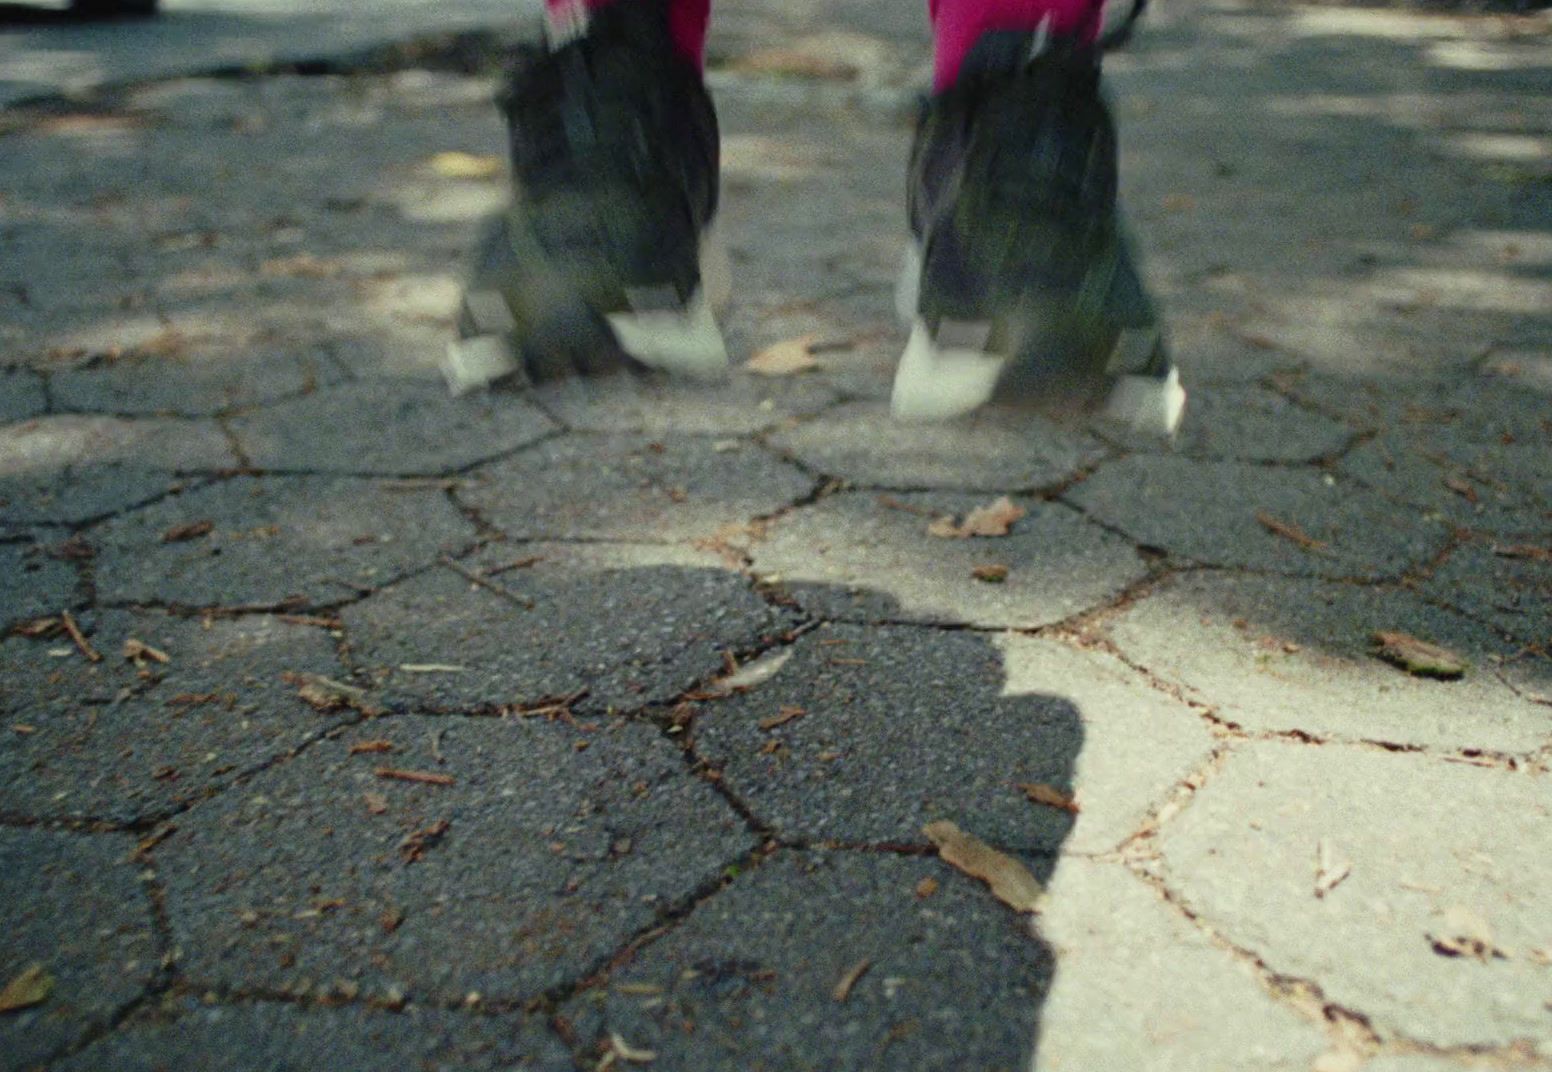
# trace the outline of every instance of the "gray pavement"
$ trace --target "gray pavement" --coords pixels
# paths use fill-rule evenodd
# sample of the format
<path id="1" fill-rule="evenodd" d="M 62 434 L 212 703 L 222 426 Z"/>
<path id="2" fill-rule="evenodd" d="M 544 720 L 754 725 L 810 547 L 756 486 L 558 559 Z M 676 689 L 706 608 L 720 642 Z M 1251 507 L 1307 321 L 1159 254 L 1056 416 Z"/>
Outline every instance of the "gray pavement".
<path id="1" fill-rule="evenodd" d="M 546 1069 L 1425 1072 L 1552 1067 L 1552 26 L 1545 17 L 1463 17 L 1215 0 L 1168 5 L 1110 69 L 1123 129 L 1125 193 L 1193 400 L 1173 446 L 998 412 L 939 428 L 894 425 L 883 403 L 902 336 L 891 315 L 910 106 L 926 57 L 916 5 L 870 0 L 724 4 L 710 51 L 724 134 L 724 227 L 738 279 L 727 331 L 736 360 L 805 334 L 825 343 L 817 371 L 706 387 L 619 379 L 449 400 L 437 379 L 465 251 L 504 180 L 449 174 L 439 153 L 498 159 L 503 143 L 483 68 L 493 42 L 531 32 L 531 11 L 510 4 L 172 3 L 163 21 L 95 27 L 0 8 L 0 612 L 0 992 L 36 964 L 53 986 L 0 1016 L 0 1070 Z M 948 819 L 1022 861 L 1049 891 L 1039 917 L 1018 916 L 936 855 L 921 826 Z M 928 530 L 1006 494 L 1023 512 L 1005 537 L 947 538 Z M 1377 657 L 1379 633 L 1440 645 L 1462 667 L 1442 680 Z"/>

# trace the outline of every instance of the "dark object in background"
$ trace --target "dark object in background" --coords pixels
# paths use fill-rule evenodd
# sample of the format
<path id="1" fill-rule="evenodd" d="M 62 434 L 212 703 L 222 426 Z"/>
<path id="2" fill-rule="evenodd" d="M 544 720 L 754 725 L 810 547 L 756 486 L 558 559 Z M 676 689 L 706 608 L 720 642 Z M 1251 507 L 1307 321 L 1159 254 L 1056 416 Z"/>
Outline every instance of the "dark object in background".
<path id="1" fill-rule="evenodd" d="M 159 0 L 71 0 L 70 7 L 73 13 L 87 17 L 142 17 L 154 15 L 157 10 Z"/>

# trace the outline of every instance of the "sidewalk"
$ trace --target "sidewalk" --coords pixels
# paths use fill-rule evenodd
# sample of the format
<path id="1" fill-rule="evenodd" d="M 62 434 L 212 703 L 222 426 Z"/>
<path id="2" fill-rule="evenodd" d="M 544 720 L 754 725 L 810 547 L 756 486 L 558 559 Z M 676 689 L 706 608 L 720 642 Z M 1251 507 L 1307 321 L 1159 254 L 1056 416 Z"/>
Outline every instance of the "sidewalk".
<path id="1" fill-rule="evenodd" d="M 154 80 L 74 104 L 0 111 L 0 905 L 0 1005 L 0 1070 L 329 1069 L 1022 1070 L 1045 1072 L 1431 1072 L 1552 1067 L 1552 23 L 1190 0 L 1166 8 L 1110 67 L 1122 125 L 1126 200 L 1169 320 L 1192 405 L 1175 448 L 991 414 L 951 427 L 899 427 L 886 418 L 909 114 L 926 48 L 896 25 L 729 3 L 711 74 L 724 132 L 724 224 L 738 278 L 727 334 L 737 360 L 806 337 L 818 367 L 716 388 L 611 381 L 450 400 L 437 375 L 465 248 L 504 192 L 489 81 L 435 70 Z M 1048 888 L 1038 915 L 1021 915 L 941 857 L 922 827 L 946 819 L 1018 859 Z M 1006 494 L 1021 512 L 1003 537 L 931 533 Z"/>

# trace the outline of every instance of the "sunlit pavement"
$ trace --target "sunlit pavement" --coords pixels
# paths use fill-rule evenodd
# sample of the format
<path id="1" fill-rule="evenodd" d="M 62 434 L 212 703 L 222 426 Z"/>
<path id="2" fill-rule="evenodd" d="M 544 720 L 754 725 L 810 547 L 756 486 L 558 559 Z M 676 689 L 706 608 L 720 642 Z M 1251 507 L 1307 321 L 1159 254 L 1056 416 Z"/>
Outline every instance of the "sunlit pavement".
<path id="1" fill-rule="evenodd" d="M 166 25 L 0 27 L 3 92 L 49 99 L 0 112 L 0 629 L 0 1006 L 0 1068 L 976 1069 L 1387 1072 L 1552 1067 L 1552 448 L 1552 57 L 1546 20 L 1190 2 L 1166 8 L 1109 68 L 1122 126 L 1126 201 L 1169 321 L 1192 404 L 1173 446 L 998 412 L 951 426 L 902 427 L 887 419 L 907 128 L 925 52 L 911 19 L 870 3 L 764 8 L 730 2 L 711 52 L 724 138 L 724 223 L 738 280 L 727 332 L 736 362 L 803 338 L 818 367 L 702 388 L 620 379 L 449 399 L 438 374 L 465 249 L 504 191 L 489 80 L 453 72 L 435 47 L 394 53 L 405 66 L 184 78 L 179 72 L 363 54 L 391 39 L 521 27 L 482 4 L 309 14 L 170 5 Z M 1039 915 L 1021 915 L 940 856 L 922 827 L 946 819 L 1021 862 L 1048 888 Z M 955 523 L 1005 496 L 1006 535 L 954 536 Z"/>

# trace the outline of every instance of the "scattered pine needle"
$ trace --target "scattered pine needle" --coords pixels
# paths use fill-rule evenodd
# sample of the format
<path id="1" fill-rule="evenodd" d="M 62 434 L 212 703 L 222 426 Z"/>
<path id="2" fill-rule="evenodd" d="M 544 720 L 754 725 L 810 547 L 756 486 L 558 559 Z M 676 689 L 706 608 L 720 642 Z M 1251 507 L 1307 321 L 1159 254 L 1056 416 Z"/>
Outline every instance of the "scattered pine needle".
<path id="1" fill-rule="evenodd" d="M 871 958 L 863 958 L 846 971 L 837 983 L 832 992 L 833 999 L 840 1004 L 847 1001 L 854 987 L 872 966 Z"/>
<path id="2" fill-rule="evenodd" d="M 403 781 L 413 783 L 440 786 L 453 786 L 457 780 L 452 776 L 446 774 L 389 768 L 377 768 L 374 773 L 380 779 Z"/>
<path id="3" fill-rule="evenodd" d="M 103 657 L 90 643 L 80 629 L 70 612 L 66 611 L 61 613 L 60 620 L 65 630 L 78 649 L 90 662 L 95 663 L 101 662 Z"/>
<path id="4" fill-rule="evenodd" d="M 1256 520 L 1266 529 L 1273 534 L 1287 540 L 1308 551 L 1321 551 L 1329 546 L 1328 542 L 1313 538 L 1306 533 L 1296 524 L 1281 521 L 1262 511 L 1256 513 Z"/>

